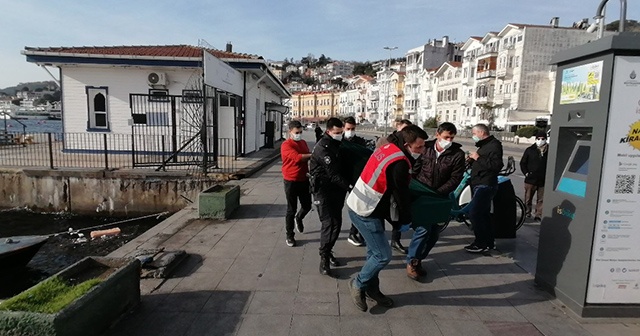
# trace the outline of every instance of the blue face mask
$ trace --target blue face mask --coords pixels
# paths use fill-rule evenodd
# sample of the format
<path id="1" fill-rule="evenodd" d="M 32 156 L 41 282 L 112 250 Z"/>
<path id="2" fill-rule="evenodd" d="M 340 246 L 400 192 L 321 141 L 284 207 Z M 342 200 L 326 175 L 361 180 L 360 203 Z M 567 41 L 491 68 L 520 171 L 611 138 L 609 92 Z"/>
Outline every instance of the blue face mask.
<path id="1" fill-rule="evenodd" d="M 476 143 L 480 141 L 481 139 L 478 137 L 474 135 L 475 136 L 472 136 L 473 141 Z"/>

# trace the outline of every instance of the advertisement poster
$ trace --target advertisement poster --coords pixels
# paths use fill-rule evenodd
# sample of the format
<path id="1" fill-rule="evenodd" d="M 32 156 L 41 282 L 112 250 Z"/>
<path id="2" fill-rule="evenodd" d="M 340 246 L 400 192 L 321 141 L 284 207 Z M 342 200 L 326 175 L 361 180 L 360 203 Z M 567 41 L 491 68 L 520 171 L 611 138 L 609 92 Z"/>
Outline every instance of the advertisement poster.
<path id="1" fill-rule="evenodd" d="M 600 61 L 562 70 L 562 77 L 560 105 L 570 104 L 594 102 L 599 101 L 602 75 L 603 61 Z"/>
<path id="2" fill-rule="evenodd" d="M 640 141 L 640 80 L 636 80 L 636 73 L 640 72 L 640 57 L 627 57 L 617 56 L 615 62 L 610 111 L 600 193 L 598 201 L 597 220 L 594 238 L 587 295 L 587 303 L 640 303 Z"/>

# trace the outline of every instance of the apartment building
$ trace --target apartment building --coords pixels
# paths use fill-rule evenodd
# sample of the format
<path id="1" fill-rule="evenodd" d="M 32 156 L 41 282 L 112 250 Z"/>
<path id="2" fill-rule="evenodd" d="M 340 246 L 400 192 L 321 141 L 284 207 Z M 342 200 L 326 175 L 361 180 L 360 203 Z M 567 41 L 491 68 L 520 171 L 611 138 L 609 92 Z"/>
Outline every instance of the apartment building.
<path id="1" fill-rule="evenodd" d="M 410 50 L 405 54 L 406 66 L 406 75 L 404 97 L 404 109 L 405 117 L 413 122 L 417 122 L 424 117 L 419 115 L 422 90 L 420 87 L 425 70 L 434 68 L 438 68 L 446 62 L 460 62 L 462 59 L 462 44 L 451 43 L 448 37 L 444 36 L 441 40 L 434 39 L 419 47 Z"/>
<path id="2" fill-rule="evenodd" d="M 440 67 L 422 70 L 419 75 L 419 100 L 417 108 L 417 112 L 416 123 L 419 125 L 423 125 L 426 120 L 430 118 L 436 117 L 437 113 L 436 112 L 437 90 L 437 80 L 436 73 Z M 407 104 L 405 99 L 405 110 Z"/>
<path id="3" fill-rule="evenodd" d="M 308 92 L 298 92 L 293 94 L 291 98 L 291 118 L 299 120 L 303 122 L 318 122 L 338 115 L 338 109 L 340 93 L 335 91 L 312 91 Z"/>
<path id="4" fill-rule="evenodd" d="M 393 121 L 398 118 L 404 118 L 404 85 L 406 73 L 386 69 L 378 72 L 377 71 L 376 80 L 379 86 L 378 89 L 378 100 L 379 106 L 376 121 L 377 125 L 391 125 Z"/>
<path id="5" fill-rule="evenodd" d="M 552 26 L 518 24 L 508 24 L 499 32 L 490 32 L 481 38 L 473 37 L 469 38 L 462 48 L 463 54 L 462 71 L 463 69 L 462 88 L 464 98 L 460 103 L 463 112 L 459 121 L 459 126 L 470 126 L 479 122 L 493 125 L 498 128 L 514 130 L 522 125 L 533 125 L 536 117 L 549 115 L 553 94 L 554 79 L 548 74 L 554 70 L 549 64 L 553 55 L 563 50 L 587 43 L 596 37 L 593 33 L 588 33 L 584 29 L 568 27 L 559 27 L 556 20 Z"/>
<path id="6" fill-rule="evenodd" d="M 356 120 L 361 120 L 365 119 L 366 115 L 367 101 L 366 103 L 367 90 L 371 81 L 373 81 L 373 78 L 363 75 L 352 77 L 346 80 L 349 83 L 345 91 L 340 93 L 339 106 L 339 116 L 352 116 L 356 118 Z"/>
<path id="7" fill-rule="evenodd" d="M 447 62 L 440 67 L 435 73 L 436 82 L 437 84 L 435 109 L 437 117 L 440 122 L 451 122 L 455 124 L 459 124 L 461 111 L 461 106 L 460 102 L 461 98 L 462 70 L 462 62 Z"/>
<path id="8" fill-rule="evenodd" d="M 347 77 L 352 76 L 354 68 L 353 64 L 345 62 L 333 62 L 328 64 L 324 67 L 330 75 L 332 77 Z"/>

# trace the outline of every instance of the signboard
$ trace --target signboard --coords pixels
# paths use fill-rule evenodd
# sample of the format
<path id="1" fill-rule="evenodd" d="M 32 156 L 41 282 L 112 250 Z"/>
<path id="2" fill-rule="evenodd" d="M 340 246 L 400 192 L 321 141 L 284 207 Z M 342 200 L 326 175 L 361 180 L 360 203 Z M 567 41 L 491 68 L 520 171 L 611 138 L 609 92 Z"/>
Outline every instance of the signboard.
<path id="1" fill-rule="evenodd" d="M 564 69 L 562 73 L 562 78 L 560 104 L 562 105 L 580 103 L 597 102 L 600 98 L 600 91 L 603 65 L 603 61 L 601 61 L 570 68 Z"/>
<path id="2" fill-rule="evenodd" d="M 241 73 L 226 63 L 222 61 L 205 50 L 204 51 L 204 80 L 205 84 L 220 90 L 228 92 L 239 96 L 243 96 L 243 78 Z"/>
<path id="3" fill-rule="evenodd" d="M 640 303 L 640 146 L 640 80 L 636 80 L 636 73 L 640 71 L 640 57 L 616 56 L 615 62 L 609 119 L 604 157 L 602 178 L 596 217 L 597 221 L 595 230 L 587 295 L 587 303 Z"/>

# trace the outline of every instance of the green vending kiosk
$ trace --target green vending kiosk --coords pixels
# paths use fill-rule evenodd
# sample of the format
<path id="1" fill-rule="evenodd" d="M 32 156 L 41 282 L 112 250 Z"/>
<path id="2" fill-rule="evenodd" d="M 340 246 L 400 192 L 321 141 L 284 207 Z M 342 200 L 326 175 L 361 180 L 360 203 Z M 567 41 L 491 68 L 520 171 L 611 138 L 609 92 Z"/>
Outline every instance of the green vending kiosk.
<path id="1" fill-rule="evenodd" d="M 550 148 L 544 199 L 544 217 L 540 228 L 539 247 L 535 279 L 538 284 L 552 293 L 581 317 L 640 317 L 640 33 L 620 33 L 559 53 L 553 60 L 557 70 Z"/>

